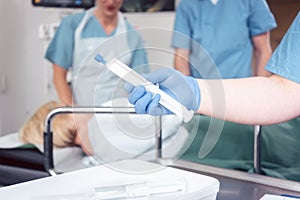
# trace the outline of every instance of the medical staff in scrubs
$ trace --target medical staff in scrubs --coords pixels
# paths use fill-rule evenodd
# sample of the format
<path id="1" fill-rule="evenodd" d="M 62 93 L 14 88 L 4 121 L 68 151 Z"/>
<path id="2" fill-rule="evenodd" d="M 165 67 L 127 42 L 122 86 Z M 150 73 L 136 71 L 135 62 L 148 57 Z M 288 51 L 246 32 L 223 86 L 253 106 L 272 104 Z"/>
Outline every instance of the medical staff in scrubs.
<path id="1" fill-rule="evenodd" d="M 248 124 L 260 124 L 264 125 L 275 124 L 271 126 L 264 126 L 262 129 L 262 172 L 268 175 L 293 180 L 300 181 L 299 166 L 298 158 L 300 154 L 299 147 L 299 130 L 300 100 L 300 11 L 291 26 L 272 56 L 265 68 L 273 74 L 269 77 L 254 77 L 238 79 L 208 80 L 195 79 L 191 77 L 185 76 L 176 70 L 168 69 L 147 75 L 147 78 L 154 83 L 160 83 L 161 89 L 168 93 L 172 92 L 175 97 L 187 107 L 200 113 L 239 123 Z M 198 134 L 196 138 L 191 146 L 182 158 L 186 160 L 224 167 L 247 171 L 253 169 L 252 156 L 243 151 L 251 141 L 253 131 L 247 128 L 239 129 L 235 126 L 231 126 L 229 130 L 222 131 L 221 139 L 225 138 L 227 134 L 234 132 L 240 133 L 242 139 L 238 140 L 235 138 L 227 140 L 228 144 L 233 144 L 236 140 L 239 145 L 246 144 L 237 148 L 229 148 L 224 151 L 224 144 L 218 145 L 203 159 L 199 158 L 199 147 L 203 141 L 203 134 Z M 137 112 L 142 113 L 149 113 L 155 115 L 170 113 L 158 103 L 159 96 L 152 99 L 152 94 L 147 92 L 141 87 L 136 87 L 133 91 L 131 86 L 126 84 L 127 88 L 131 93 L 129 101 L 134 104 Z M 229 154 L 231 149 L 233 154 L 225 155 L 226 150 Z M 208 130 L 201 126 L 202 130 Z M 199 122 L 203 125 L 203 120 Z"/>
<path id="2" fill-rule="evenodd" d="M 145 50 L 143 48 L 142 40 L 140 36 L 126 20 L 119 10 L 122 4 L 123 0 L 97 0 L 97 6 L 82 13 L 71 15 L 63 19 L 55 35 L 48 48 L 45 56 L 53 65 L 53 81 L 60 101 L 68 106 L 74 103 L 81 105 L 98 105 L 111 99 L 113 90 L 118 78 L 112 74 L 105 71 L 105 67 L 97 65 L 89 61 L 89 56 L 95 49 L 99 50 L 107 59 L 111 59 L 117 57 L 128 65 L 140 72 L 148 72 L 147 62 L 148 62 Z M 72 89 L 69 85 L 67 79 L 67 72 L 72 68 Z M 95 92 L 101 84 L 101 90 Z"/>
<path id="3" fill-rule="evenodd" d="M 196 79 L 192 77 L 184 75 L 177 70 L 165 68 L 145 76 L 154 83 L 159 83 L 162 90 L 177 97 L 178 100 L 189 109 L 203 114 L 225 119 L 229 121 L 246 124 L 260 124 L 265 125 L 283 122 L 294 118 L 300 115 L 300 58 L 299 54 L 300 50 L 300 11 L 266 66 L 266 70 L 270 71 L 272 75 L 268 77 L 254 77 L 237 79 L 217 80 L 212 80 Z M 147 113 L 155 115 L 160 115 L 170 113 L 168 110 L 159 104 L 160 95 L 155 95 L 153 99 L 153 94 L 147 92 L 143 86 L 134 87 L 130 84 L 126 84 L 126 89 L 131 93 L 128 101 L 135 105 L 135 110 L 139 113 Z M 222 85 L 222 91 L 211 91 L 209 87 L 218 84 L 218 80 Z M 214 99 L 212 92 L 221 93 L 222 99 Z M 221 104 L 224 108 L 224 112 L 219 112 L 213 109 L 215 108 Z"/>
<path id="4" fill-rule="evenodd" d="M 239 1 L 217 0 L 181 0 L 176 11 L 176 17 L 172 41 L 172 45 L 176 51 L 174 62 L 174 67 L 186 75 L 191 75 L 197 78 L 236 78 L 249 77 L 253 75 L 266 76 L 271 75 L 264 68 L 272 53 L 269 32 L 276 27 L 276 22 L 265 0 L 243 0 Z M 210 67 L 205 60 L 201 58 L 201 51 L 206 51 L 213 61 L 215 65 Z M 252 73 L 251 61 L 252 59 L 252 49 L 255 60 L 254 73 Z M 217 69 L 206 69 L 217 66 Z"/>

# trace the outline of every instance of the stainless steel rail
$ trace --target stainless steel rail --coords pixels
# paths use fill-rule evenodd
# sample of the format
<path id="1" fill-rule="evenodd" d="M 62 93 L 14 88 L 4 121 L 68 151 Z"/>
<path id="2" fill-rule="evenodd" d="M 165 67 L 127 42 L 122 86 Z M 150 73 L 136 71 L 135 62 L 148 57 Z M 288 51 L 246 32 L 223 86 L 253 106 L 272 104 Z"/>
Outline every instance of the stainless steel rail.
<path id="1" fill-rule="evenodd" d="M 57 174 L 57 172 L 55 172 L 53 158 L 53 136 L 51 123 L 53 118 L 57 115 L 59 114 L 82 113 L 87 113 L 85 114 L 91 113 L 112 114 L 112 113 L 117 114 L 136 114 L 134 108 L 132 107 L 60 107 L 62 108 L 57 108 L 51 111 L 47 116 L 45 121 L 44 132 L 44 166 L 46 171 L 52 176 Z M 160 131 L 156 136 L 156 154 L 157 158 L 160 158 L 161 156 L 162 141 L 161 136 L 161 129 L 159 129 Z M 161 117 L 157 117 L 157 126 L 161 128 Z"/>
<path id="2" fill-rule="evenodd" d="M 253 162 L 254 166 L 254 172 L 260 174 L 262 173 L 261 168 L 261 128 L 263 128 L 259 125 L 255 125 L 254 128 L 254 160 Z"/>
<path id="3" fill-rule="evenodd" d="M 250 182 L 267 185 L 268 186 L 284 189 L 296 191 L 300 193 L 300 183 L 298 182 L 282 179 L 280 179 L 263 175 L 256 174 L 254 173 L 250 173 L 237 170 L 228 169 L 211 166 L 206 165 L 182 160 L 178 160 L 172 163 L 168 161 L 169 165 L 170 166 L 185 169 L 189 171 L 192 171 L 212 174 L 219 175 L 225 177 L 232 178 L 245 181 Z M 159 161 L 162 163 L 166 163 L 163 158 Z"/>
<path id="4" fill-rule="evenodd" d="M 220 190 L 218 194 L 217 200 L 257 200 L 261 198 L 264 194 L 277 194 L 275 195 L 286 194 L 300 196 L 300 183 L 294 181 L 276 178 L 263 175 L 235 170 L 216 167 L 206 165 L 182 160 L 177 160 L 172 162 L 169 160 L 163 159 L 159 159 L 158 162 L 164 165 L 181 169 L 209 176 L 214 177 L 220 181 Z"/>

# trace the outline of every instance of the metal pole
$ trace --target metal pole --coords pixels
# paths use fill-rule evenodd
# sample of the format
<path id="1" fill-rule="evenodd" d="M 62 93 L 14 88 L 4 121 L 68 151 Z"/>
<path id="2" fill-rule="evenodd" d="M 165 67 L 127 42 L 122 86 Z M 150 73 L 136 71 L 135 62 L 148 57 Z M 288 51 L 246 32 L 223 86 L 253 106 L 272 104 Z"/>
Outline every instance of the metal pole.
<path id="1" fill-rule="evenodd" d="M 162 130 L 161 126 L 162 122 L 162 116 L 158 116 L 157 118 L 156 116 L 156 124 L 155 128 L 157 128 L 156 131 L 157 129 L 156 138 L 156 159 L 162 158 Z"/>
<path id="2" fill-rule="evenodd" d="M 260 174 L 262 173 L 261 168 L 261 126 L 259 125 L 255 125 L 254 128 L 254 172 Z"/>

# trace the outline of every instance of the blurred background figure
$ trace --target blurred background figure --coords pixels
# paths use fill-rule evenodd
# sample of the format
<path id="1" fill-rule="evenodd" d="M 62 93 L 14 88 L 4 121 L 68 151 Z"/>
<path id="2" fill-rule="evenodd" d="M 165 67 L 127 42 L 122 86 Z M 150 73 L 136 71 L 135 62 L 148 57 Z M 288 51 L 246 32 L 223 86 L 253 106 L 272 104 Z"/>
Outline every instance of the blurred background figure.
<path id="1" fill-rule="evenodd" d="M 174 67 L 186 75 L 191 75 L 197 78 L 235 78 L 248 77 L 253 75 L 266 76 L 271 75 L 264 68 L 272 52 L 270 44 L 270 37 L 269 31 L 276 27 L 276 22 L 265 0 L 243 1 L 209 0 L 182 0 L 179 4 L 176 13 L 176 18 L 174 28 L 174 33 L 172 41 L 172 46 L 176 49 L 176 54 L 174 60 Z M 221 76 L 214 72 L 215 69 L 208 69 L 207 62 L 201 58 L 201 51 L 207 51 L 208 55 L 213 59 L 214 67 L 216 66 Z M 251 64 L 252 56 L 252 48 L 254 57 L 254 72 L 252 72 Z"/>
<path id="2" fill-rule="evenodd" d="M 125 19 L 120 11 L 123 1 L 121 0 L 97 0 L 95 7 L 90 9 L 85 12 L 71 15 L 63 19 L 55 35 L 46 52 L 46 58 L 53 63 L 53 81 L 60 101 L 68 105 L 75 103 L 81 105 L 94 105 L 94 93 L 101 75 L 101 87 L 103 90 L 97 98 L 98 105 L 106 101 L 111 97 L 110 93 L 113 89 L 114 85 L 115 76 L 111 74 L 102 74 L 105 70 L 104 66 L 95 65 L 86 61 L 91 52 L 98 46 L 101 51 L 104 56 L 108 56 L 109 59 L 122 56 L 120 59 L 133 68 L 143 65 L 144 66 L 139 68 L 139 72 L 144 72 L 148 71 L 147 64 L 147 58 L 146 53 L 143 49 L 143 44 L 140 36 Z M 72 91 L 72 87 L 70 87 L 67 78 L 67 73 L 72 68 L 72 86 L 76 80 L 76 89 Z M 116 42 L 111 42 L 107 39 L 118 38 Z M 106 40 L 108 44 L 100 47 Z"/>

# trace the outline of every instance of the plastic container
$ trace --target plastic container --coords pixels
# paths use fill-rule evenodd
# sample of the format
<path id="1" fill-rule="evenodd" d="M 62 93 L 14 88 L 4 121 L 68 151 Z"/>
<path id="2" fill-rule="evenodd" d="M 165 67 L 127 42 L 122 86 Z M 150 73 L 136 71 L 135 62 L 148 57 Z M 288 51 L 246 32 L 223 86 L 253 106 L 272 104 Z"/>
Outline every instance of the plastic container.
<path id="1" fill-rule="evenodd" d="M 147 200 L 145 199 L 154 200 L 215 200 L 219 189 L 219 182 L 217 179 L 207 176 L 187 171 L 164 166 L 144 161 L 136 160 L 125 160 L 117 162 L 89 168 L 42 179 L 32 181 L 1 188 L 0 189 L 0 193 L 1 199 L 44 200 L 56 199 L 57 200 L 65 199 L 72 200 L 93 200 L 97 199 L 94 194 L 96 188 L 107 187 L 126 184 L 134 182 L 142 182 L 159 184 L 180 182 L 184 184 L 184 189 L 179 193 L 168 193 L 156 196 L 137 198 L 126 198 L 124 199 Z M 176 187 L 181 184 L 175 184 Z M 165 187 L 169 190 L 171 187 Z"/>

